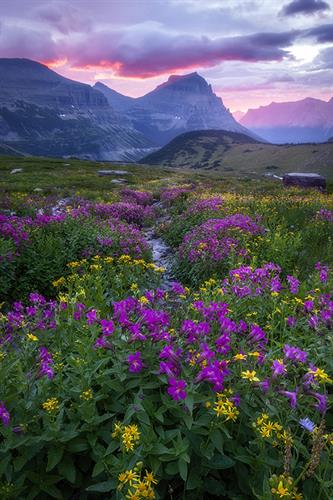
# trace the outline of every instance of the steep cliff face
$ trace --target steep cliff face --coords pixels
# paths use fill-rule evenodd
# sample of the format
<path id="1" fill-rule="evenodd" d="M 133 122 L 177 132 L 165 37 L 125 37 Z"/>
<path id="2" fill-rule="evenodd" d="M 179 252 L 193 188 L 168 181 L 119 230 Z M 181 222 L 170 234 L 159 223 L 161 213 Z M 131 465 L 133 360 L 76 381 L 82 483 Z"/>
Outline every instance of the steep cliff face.
<path id="1" fill-rule="evenodd" d="M 23 59 L 0 59 L 0 140 L 11 146 L 28 153 L 49 156 L 76 156 L 84 158 L 119 160 L 132 160 L 150 151 L 153 143 L 132 127 L 127 117 L 116 112 L 102 93 L 88 85 L 73 81 L 63 77 L 36 62 Z"/>
<path id="2" fill-rule="evenodd" d="M 221 129 L 244 133 L 248 133 L 245 128 L 239 124 L 225 107 L 220 97 L 216 96 L 205 79 L 196 73 L 192 73 L 184 76 L 173 75 L 169 77 L 168 81 L 160 85 L 156 89 L 140 98 L 136 99 L 132 106 L 128 109 L 127 114 L 136 129 L 140 131 L 160 145 L 165 143 L 180 133 L 192 130 Z"/>
<path id="3" fill-rule="evenodd" d="M 97 90 L 103 94 L 112 108 L 118 112 L 124 112 L 134 104 L 135 100 L 134 98 L 124 95 L 112 89 L 100 82 L 97 82 L 93 88 Z"/>

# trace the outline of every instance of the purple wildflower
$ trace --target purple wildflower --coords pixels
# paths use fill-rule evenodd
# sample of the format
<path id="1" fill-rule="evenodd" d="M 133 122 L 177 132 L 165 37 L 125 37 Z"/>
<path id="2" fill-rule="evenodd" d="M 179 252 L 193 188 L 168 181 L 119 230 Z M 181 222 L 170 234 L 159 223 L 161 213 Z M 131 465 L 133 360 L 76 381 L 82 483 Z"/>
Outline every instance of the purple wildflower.
<path id="1" fill-rule="evenodd" d="M 272 374 L 273 378 L 276 378 L 281 375 L 285 375 L 287 372 L 287 370 L 282 360 L 274 360 L 271 367 L 273 373 Z"/>
<path id="2" fill-rule="evenodd" d="M 307 359 L 308 353 L 304 351 L 303 351 L 297 347 L 291 346 L 287 344 L 285 344 L 283 350 L 285 357 L 288 359 L 302 363 L 305 363 Z"/>
<path id="3" fill-rule="evenodd" d="M 93 309 L 86 314 L 87 322 L 88 325 L 91 325 L 97 321 L 97 311 L 94 309 Z"/>
<path id="4" fill-rule="evenodd" d="M 108 320 L 102 319 L 100 323 L 102 328 L 102 331 L 105 336 L 108 336 L 112 334 L 114 330 L 114 325 L 112 320 Z"/>
<path id="5" fill-rule="evenodd" d="M 52 368 L 53 363 L 54 363 L 51 355 L 48 350 L 44 347 L 40 347 L 39 352 L 40 367 L 39 372 L 39 376 L 41 377 L 45 375 L 51 380 L 54 376 L 54 372 Z"/>
<path id="6" fill-rule="evenodd" d="M 168 382 L 169 382 L 169 386 L 167 390 L 168 394 L 176 401 L 185 399 L 187 395 L 185 389 L 187 385 L 185 381 L 185 380 L 182 379 L 178 380 L 174 378 L 170 378 Z"/>
<path id="7" fill-rule="evenodd" d="M 287 279 L 289 286 L 290 292 L 295 295 L 296 294 L 298 293 L 300 283 L 299 280 L 294 277 L 288 274 Z"/>
<path id="8" fill-rule="evenodd" d="M 286 391 L 280 390 L 279 393 L 280 394 L 288 398 L 292 409 L 295 409 L 297 405 L 297 395 L 298 391 L 297 389 L 294 391 Z"/>
<path id="9" fill-rule="evenodd" d="M 140 373 L 143 368 L 143 364 L 141 359 L 141 355 L 140 351 L 135 352 L 137 353 L 131 354 L 127 357 L 127 361 L 129 365 L 129 371 L 132 373 Z"/>
<path id="10" fill-rule="evenodd" d="M 315 423 L 312 421 L 307 417 L 302 419 L 301 420 L 300 418 L 299 423 L 303 428 L 311 433 L 314 431 L 315 427 Z"/>
<path id="11" fill-rule="evenodd" d="M 327 410 L 327 397 L 325 394 L 321 394 L 317 392 L 311 391 L 308 394 L 312 396 L 317 400 L 317 405 L 316 403 L 315 407 L 321 414 L 325 414 Z"/>
<path id="12" fill-rule="evenodd" d="M 1 400 L 0 403 L 0 419 L 1 419 L 4 426 L 8 426 L 10 422 L 10 415 L 3 402 Z"/>

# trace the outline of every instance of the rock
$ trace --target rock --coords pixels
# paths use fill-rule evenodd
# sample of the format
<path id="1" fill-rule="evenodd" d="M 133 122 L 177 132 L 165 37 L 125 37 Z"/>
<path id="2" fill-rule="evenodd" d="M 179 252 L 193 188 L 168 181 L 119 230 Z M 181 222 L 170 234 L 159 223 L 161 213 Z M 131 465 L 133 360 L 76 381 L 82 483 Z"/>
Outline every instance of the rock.
<path id="1" fill-rule="evenodd" d="M 123 184 L 127 182 L 126 179 L 112 179 L 110 182 L 113 184 Z"/>
<path id="2" fill-rule="evenodd" d="M 122 175 L 129 174 L 129 172 L 128 171 L 120 170 L 98 170 L 98 175 L 100 176 L 117 175 Z"/>
<path id="3" fill-rule="evenodd" d="M 326 189 L 326 179 L 322 176 L 318 174 L 314 173 L 307 173 L 296 172 L 292 173 L 288 173 L 283 176 L 283 184 L 286 186 L 295 186 L 307 188 L 311 188 L 314 187 L 322 190 Z"/>
<path id="4" fill-rule="evenodd" d="M 13 174 L 19 173 L 23 172 L 23 169 L 21 168 L 16 168 L 12 169 L 10 173 Z"/>

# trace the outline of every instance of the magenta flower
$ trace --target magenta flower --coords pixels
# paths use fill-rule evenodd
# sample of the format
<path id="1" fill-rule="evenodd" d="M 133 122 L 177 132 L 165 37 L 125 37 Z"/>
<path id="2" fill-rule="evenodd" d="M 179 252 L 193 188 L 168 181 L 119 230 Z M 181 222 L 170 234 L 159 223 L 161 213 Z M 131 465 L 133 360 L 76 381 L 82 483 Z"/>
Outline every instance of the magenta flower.
<path id="1" fill-rule="evenodd" d="M 39 374 L 37 374 L 41 377 L 45 375 L 51 380 L 54 376 L 54 372 L 52 366 L 54 362 L 52 357 L 48 350 L 44 347 L 40 347 L 39 352 L 39 357 L 40 363 Z"/>
<path id="2" fill-rule="evenodd" d="M 285 375 L 287 372 L 287 370 L 282 360 L 274 360 L 271 367 L 272 373 L 273 378 L 277 378 L 278 376 Z"/>
<path id="3" fill-rule="evenodd" d="M 86 314 L 87 322 L 88 325 L 91 325 L 97 321 L 97 311 L 94 309 L 93 309 Z"/>
<path id="4" fill-rule="evenodd" d="M 258 383 L 258 384 L 262 391 L 264 393 L 268 392 L 270 388 L 270 382 L 269 378 L 267 378 Z"/>
<path id="5" fill-rule="evenodd" d="M 318 402 L 315 406 L 316 409 L 322 414 L 326 413 L 327 409 L 327 397 L 325 394 L 321 394 L 317 392 L 311 391 L 308 394 L 314 397 Z"/>
<path id="6" fill-rule="evenodd" d="M 279 393 L 280 394 L 288 398 L 292 409 L 295 409 L 297 405 L 297 395 L 298 391 L 297 388 L 294 392 L 290 391 L 284 391 L 280 390 Z"/>
<path id="7" fill-rule="evenodd" d="M 127 361 L 129 365 L 129 371 L 132 373 L 137 373 L 141 372 L 142 368 L 143 368 L 143 364 L 141 359 L 141 355 L 140 351 L 138 351 L 134 354 L 130 354 L 127 358 Z"/>
<path id="8" fill-rule="evenodd" d="M 169 382 L 169 386 L 167 390 L 168 394 L 176 401 L 185 399 L 187 395 L 185 389 L 187 385 L 185 381 L 186 380 L 179 379 L 181 380 L 174 379 L 176 378 L 172 378 L 167 382 Z"/>
<path id="9" fill-rule="evenodd" d="M 8 426 L 10 422 L 10 415 L 3 402 L 1 400 L 0 402 L 0 418 L 4 426 Z"/>
<path id="10" fill-rule="evenodd" d="M 287 344 L 285 344 L 283 349 L 285 357 L 288 359 L 302 363 L 305 363 L 307 359 L 308 353 L 304 351 L 303 351 L 297 347 L 291 346 Z"/>
<path id="11" fill-rule="evenodd" d="M 290 292 L 293 294 L 297 294 L 298 292 L 300 283 L 298 279 L 297 279 L 292 276 L 288 275 L 287 278 L 287 279 L 289 286 Z"/>
<path id="12" fill-rule="evenodd" d="M 295 317 L 291 316 L 290 315 L 287 319 L 287 323 L 288 327 L 292 327 L 296 325 L 297 321 L 297 319 Z"/>
<path id="13" fill-rule="evenodd" d="M 108 336 L 112 334 L 114 330 L 114 325 L 112 320 L 108 320 L 102 319 L 100 323 L 102 328 L 102 331 L 104 335 Z"/>
<path id="14" fill-rule="evenodd" d="M 110 342 L 106 340 L 106 336 L 102 335 L 100 335 L 96 340 L 94 345 L 94 349 L 100 348 L 104 349 L 108 349 L 112 350 L 112 345 Z"/>

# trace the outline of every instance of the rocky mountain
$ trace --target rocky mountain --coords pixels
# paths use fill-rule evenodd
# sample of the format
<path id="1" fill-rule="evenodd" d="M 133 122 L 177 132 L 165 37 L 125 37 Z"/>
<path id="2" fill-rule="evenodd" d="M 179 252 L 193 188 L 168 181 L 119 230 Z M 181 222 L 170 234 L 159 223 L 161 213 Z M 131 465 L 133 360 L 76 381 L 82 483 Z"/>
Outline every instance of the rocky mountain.
<path id="1" fill-rule="evenodd" d="M 134 104 L 135 98 L 130 97 L 122 94 L 112 89 L 106 85 L 98 81 L 93 88 L 97 90 L 103 94 L 112 108 L 116 111 L 120 112 L 124 112 Z"/>
<path id="2" fill-rule="evenodd" d="M 292 143 L 315 142 L 325 142 L 333 133 L 333 97 L 328 102 L 318 99 L 308 98 L 298 101 L 277 103 L 273 102 L 266 106 L 262 106 L 256 109 L 251 109 L 239 120 L 243 125 L 267 140 L 274 143 Z"/>
<path id="3" fill-rule="evenodd" d="M 115 159 L 131 160 L 149 151 L 153 144 L 139 132 L 133 128 L 128 120 L 112 108 L 104 95 L 90 86 L 63 77 L 39 63 L 25 59 L 0 59 L 0 140 L 9 146 L 27 153 L 43 156 L 73 156 L 96 159 Z"/>
<path id="4" fill-rule="evenodd" d="M 206 130 L 188 132 L 178 136 L 159 150 L 143 158 L 139 163 L 168 167 L 192 169 L 202 169 L 217 172 L 222 175 L 256 176 L 260 175 L 271 176 L 275 174 L 280 175 L 286 172 L 294 171 L 303 172 L 317 172 L 331 179 L 333 174 L 333 143 L 318 144 L 276 145 L 258 141 L 244 134 L 220 130 Z"/>
<path id="5" fill-rule="evenodd" d="M 136 160 L 163 145 L 176 136 L 187 131 L 194 130 L 222 129 L 256 136 L 238 123 L 204 78 L 196 73 L 181 76 L 173 75 L 164 83 L 142 97 L 135 99 L 121 94 L 99 82 L 94 87 L 65 78 L 41 64 L 27 59 L 0 59 L 0 141 L 5 144 L 24 153 L 45 156 L 75 156 L 81 158 L 108 160 Z"/>
<path id="6" fill-rule="evenodd" d="M 171 75 L 167 81 L 142 97 L 135 99 L 132 106 L 127 109 L 127 115 L 134 127 L 158 145 L 163 145 L 181 133 L 192 130 L 222 129 L 254 135 L 236 121 L 224 105 L 221 98 L 214 93 L 211 86 L 197 72 L 185 75 Z"/>

